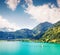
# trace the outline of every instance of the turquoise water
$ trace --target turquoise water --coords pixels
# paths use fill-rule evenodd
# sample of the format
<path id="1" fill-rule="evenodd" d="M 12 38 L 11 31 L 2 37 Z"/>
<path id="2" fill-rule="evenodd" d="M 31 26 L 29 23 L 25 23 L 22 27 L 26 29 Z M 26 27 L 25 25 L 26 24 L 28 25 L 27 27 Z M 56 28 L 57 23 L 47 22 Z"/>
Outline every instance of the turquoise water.
<path id="1" fill-rule="evenodd" d="M 6 42 L 8 41 L 2 41 L 4 42 L 0 42 L 0 55 L 60 55 L 60 44 L 56 44 L 46 43 L 41 43 L 27 42 L 21 42 L 17 41 L 13 42 L 12 41 Z"/>

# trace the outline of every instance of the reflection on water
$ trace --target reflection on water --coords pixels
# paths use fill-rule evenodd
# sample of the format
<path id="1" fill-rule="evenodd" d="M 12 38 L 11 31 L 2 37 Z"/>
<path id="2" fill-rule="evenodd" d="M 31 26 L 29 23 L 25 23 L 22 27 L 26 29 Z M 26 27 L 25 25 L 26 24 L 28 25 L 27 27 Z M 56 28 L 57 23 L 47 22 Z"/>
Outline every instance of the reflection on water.
<path id="1" fill-rule="evenodd" d="M 1 48 L 0 49 L 1 50 L 13 51 L 16 51 L 18 49 L 19 43 L 17 42 L 1 42 L 0 45 Z"/>
<path id="2" fill-rule="evenodd" d="M 8 55 L 8 53 L 15 53 L 20 47 L 20 46 L 19 42 L 11 42 L 7 41 L 9 42 L 5 41 L 6 42 L 2 41 L 4 42 L 0 42 L 0 55 L 3 54 L 5 55 L 6 53 Z M 19 46 L 19 47 L 18 48 L 18 46 Z"/>
<path id="3" fill-rule="evenodd" d="M 27 42 L 23 42 L 15 41 L 14 42 L 10 41 L 9 42 L 5 41 L 6 42 L 2 41 L 4 42 L 0 42 L 0 55 L 60 55 L 60 44 L 55 44 L 43 43 L 39 43 L 29 42 L 31 43 Z"/>

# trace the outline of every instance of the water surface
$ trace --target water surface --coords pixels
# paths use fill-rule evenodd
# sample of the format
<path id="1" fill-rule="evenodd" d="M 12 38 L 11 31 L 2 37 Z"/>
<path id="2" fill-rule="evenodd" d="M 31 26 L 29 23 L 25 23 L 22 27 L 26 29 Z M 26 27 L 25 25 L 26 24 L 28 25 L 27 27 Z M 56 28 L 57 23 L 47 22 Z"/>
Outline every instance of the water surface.
<path id="1" fill-rule="evenodd" d="M 27 42 L 13 41 L 7 41 L 9 42 L 5 41 L 1 41 L 3 42 L 0 42 L 0 55 L 60 55 L 60 44 L 56 44 L 46 43 L 37 43 L 31 42 Z"/>

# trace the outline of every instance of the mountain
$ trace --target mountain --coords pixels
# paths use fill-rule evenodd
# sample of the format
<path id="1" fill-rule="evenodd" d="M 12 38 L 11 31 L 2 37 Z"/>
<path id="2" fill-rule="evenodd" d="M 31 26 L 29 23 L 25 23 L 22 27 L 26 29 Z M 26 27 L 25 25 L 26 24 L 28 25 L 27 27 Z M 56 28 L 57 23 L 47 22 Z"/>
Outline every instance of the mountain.
<path id="1" fill-rule="evenodd" d="M 56 22 L 58 23 L 52 24 L 48 22 L 41 23 L 31 30 L 27 29 L 24 29 L 18 30 L 14 32 L 9 32 L 8 29 L 4 28 L 0 29 L 0 40 L 6 40 L 19 39 L 25 39 L 36 40 L 36 39 L 41 42 L 47 42 L 60 43 L 60 21 Z"/>
<path id="2" fill-rule="evenodd" d="M 17 39 L 22 39 L 20 38 L 25 39 L 29 39 L 27 38 L 32 39 L 33 38 L 33 34 L 32 30 L 26 29 L 20 29 L 22 30 L 18 30 L 14 32 L 6 32 L 0 31 L 0 39 L 4 40 Z"/>
<path id="3" fill-rule="evenodd" d="M 1 29 L 0 34 L 0 39 L 9 39 L 7 40 L 12 39 L 22 39 L 20 38 L 25 39 L 37 39 L 41 38 L 43 34 L 44 34 L 46 30 L 49 30 L 47 29 L 53 26 L 54 25 L 48 22 L 43 22 L 45 23 L 42 23 L 38 25 L 34 28 L 32 30 L 26 29 L 16 30 L 18 31 L 13 32 L 9 32 L 9 30 L 7 28 Z"/>
<path id="4" fill-rule="evenodd" d="M 53 25 L 55 26 L 53 27 L 59 27 L 60 25 L 60 21 L 59 21 Z"/>
<path id="5" fill-rule="evenodd" d="M 14 33 L 17 39 L 18 38 L 27 38 L 32 39 L 33 35 L 33 31 L 28 29 L 23 29 L 19 30 Z"/>
<path id="6" fill-rule="evenodd" d="M 42 36 L 45 32 L 47 30 L 53 26 L 54 25 L 48 22 L 43 22 L 45 23 L 41 23 L 34 28 L 33 29 L 32 31 L 34 32 L 34 35 L 36 39 L 38 39 L 42 37 Z"/>
<path id="7" fill-rule="evenodd" d="M 0 31 L 0 40 L 4 40 L 15 39 L 15 35 L 13 33 L 15 32 L 6 32 Z"/>
<path id="8" fill-rule="evenodd" d="M 55 23 L 53 27 L 47 30 L 43 36 L 42 37 L 41 39 L 40 37 L 40 41 L 45 42 L 53 42 L 60 43 L 60 21 L 56 22 L 58 23 Z"/>
<path id="9" fill-rule="evenodd" d="M 41 36 L 42 38 L 42 36 L 47 29 L 51 27 L 52 27 L 53 24 L 52 24 L 48 22 L 43 22 L 45 23 L 42 23 L 38 25 L 34 28 L 32 30 L 26 29 L 17 30 L 15 33 L 16 38 L 24 38 L 35 39 L 39 39 Z"/>

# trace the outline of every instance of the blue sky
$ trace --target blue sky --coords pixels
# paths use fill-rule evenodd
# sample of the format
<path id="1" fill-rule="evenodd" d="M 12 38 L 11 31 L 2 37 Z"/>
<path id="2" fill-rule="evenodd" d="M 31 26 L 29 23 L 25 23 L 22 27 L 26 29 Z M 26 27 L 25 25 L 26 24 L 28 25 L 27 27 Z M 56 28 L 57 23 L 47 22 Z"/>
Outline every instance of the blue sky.
<path id="1" fill-rule="evenodd" d="M 60 17 L 59 14 L 60 14 L 60 0 L 0 0 L 0 15 L 2 17 L 2 19 L 6 19 L 8 22 L 12 24 L 15 23 L 18 26 L 20 27 L 20 30 L 21 28 L 28 28 L 31 29 L 34 28 L 36 25 L 38 25 L 39 23 L 46 22 L 47 21 L 52 23 L 56 22 L 56 18 L 55 21 L 51 21 L 51 20 L 54 20 L 54 18 L 56 17 L 55 15 L 58 14 L 57 16 L 59 17 L 57 17 L 57 22 L 59 20 Z M 55 17 L 53 18 L 52 16 L 54 15 Z M 50 13 L 51 10 L 53 11 Z M 48 18 L 50 21 L 48 21 Z M 56 9 L 56 12 L 55 12 Z M 42 14 L 41 14 L 42 11 Z M 46 16 L 49 16 L 49 17 Z M 51 14 L 53 14 L 51 15 Z M 49 18 L 49 17 L 51 17 Z M 44 9 L 45 8 L 45 9 Z M 46 12 L 45 12 L 46 11 Z M 48 11 L 49 11 L 49 12 Z M 57 13 L 56 12 L 57 12 Z M 46 14 L 47 13 L 47 14 Z M 49 14 L 49 15 L 48 14 Z M 55 15 L 54 14 L 55 14 Z M 50 19 L 51 18 L 51 19 Z M 43 20 L 43 21 L 42 21 Z"/>

